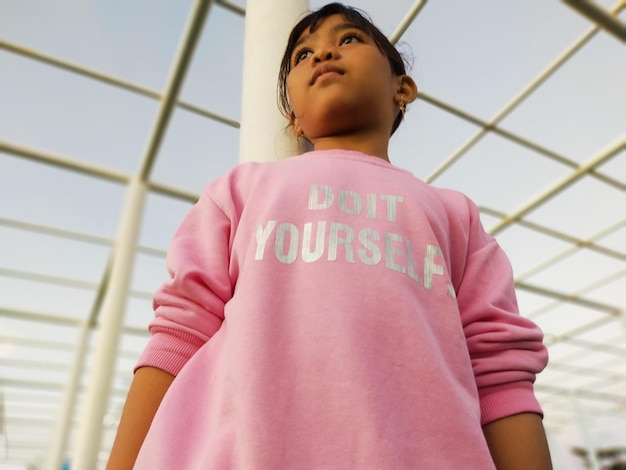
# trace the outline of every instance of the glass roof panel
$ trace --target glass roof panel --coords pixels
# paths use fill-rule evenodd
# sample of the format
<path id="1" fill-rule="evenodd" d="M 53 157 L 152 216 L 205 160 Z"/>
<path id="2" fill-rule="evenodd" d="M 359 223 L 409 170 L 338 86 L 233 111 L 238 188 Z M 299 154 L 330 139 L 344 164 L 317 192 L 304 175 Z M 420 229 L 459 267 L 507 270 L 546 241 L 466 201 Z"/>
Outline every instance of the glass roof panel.
<path id="1" fill-rule="evenodd" d="M 3 13 L 0 17 L 0 30 L 4 39 L 58 58 L 134 82 L 159 89 L 164 85 L 191 5 L 191 1 L 147 0 L 136 0 L 131 3 L 121 0 L 87 3 L 73 2 L 62 6 L 45 0 L 33 0 L 28 2 L 14 1 L 3 2 Z"/>
<path id="2" fill-rule="evenodd" d="M 149 193 L 146 198 L 140 235 L 138 244 L 141 246 L 166 250 L 180 222 L 192 207 L 192 202 L 177 199 L 154 193 Z"/>
<path id="3" fill-rule="evenodd" d="M 613 258 L 584 249 L 578 251 L 565 259 L 552 265 L 540 272 L 529 277 L 526 281 L 531 284 L 538 285 L 564 293 L 573 294 L 578 292 L 624 269 L 623 262 Z"/>
<path id="4" fill-rule="evenodd" d="M 584 298 L 590 299 L 600 302 L 607 303 L 612 305 L 626 307 L 625 295 L 626 289 L 626 270 L 621 270 L 614 276 L 609 277 L 606 282 L 594 289 L 584 293 Z"/>
<path id="5" fill-rule="evenodd" d="M 58 318 L 69 321 L 79 321 L 87 318 L 95 296 L 96 283 L 93 289 L 87 289 L 36 281 L 23 280 L 16 277 L 9 278 L 2 276 L 3 292 L 3 307 L 10 311 L 20 312 L 25 316 L 30 312 L 34 313 L 38 321 L 46 318 L 53 322 Z M 38 295 L 33 295 L 34 291 Z M 42 314 L 42 318 L 37 317 Z"/>
<path id="6" fill-rule="evenodd" d="M 568 233 L 580 239 L 586 239 L 594 236 L 606 228 L 623 220 L 624 212 L 622 208 L 626 206 L 626 192 L 608 185 L 590 177 L 584 177 L 568 188 L 530 213 L 527 219 L 563 233 Z"/>
<path id="7" fill-rule="evenodd" d="M 226 9 L 215 6 L 210 10 L 202 35 L 195 52 L 195 58 L 190 68 L 181 93 L 181 100 L 190 102 L 235 120 L 240 120 L 242 77 L 244 26 L 244 18 Z M 229 47 L 218 47 L 225 44 Z M 235 152 L 228 155 L 236 155 Z M 211 86 L 206 85 L 211 82 Z"/>
<path id="8" fill-rule="evenodd" d="M 626 186 L 626 150 L 623 150 L 611 159 L 604 163 L 598 167 L 598 171 L 612 178 L 617 180 Z"/>
<path id="9" fill-rule="evenodd" d="M 505 128 L 541 143 L 547 147 L 579 162 L 584 162 L 607 145 L 623 135 L 626 99 L 626 90 L 623 84 L 623 79 L 626 75 L 626 61 L 618 59 L 624 55 L 623 43 L 603 31 L 597 34 L 592 40 L 513 113 L 501 123 Z"/>
<path id="10" fill-rule="evenodd" d="M 183 110 L 178 110 L 174 114 L 152 174 L 152 180 L 170 186 L 199 194 L 207 183 L 234 166 L 237 162 L 239 143 L 239 134 L 238 130 Z"/>
<path id="11" fill-rule="evenodd" d="M 437 185 L 457 188 L 469 196 L 478 204 L 506 213 L 510 212 L 526 201 L 529 194 L 536 194 L 551 183 L 567 174 L 567 169 L 562 165 L 539 155 L 496 135 L 490 134 L 484 138 L 467 153 L 452 167 L 436 180 Z"/>
<path id="12" fill-rule="evenodd" d="M 0 213 L 4 218 L 33 223 L 40 225 L 107 237 L 112 237 L 116 230 L 124 192 L 123 187 L 119 184 L 67 171 L 0 153 Z"/>
<path id="13" fill-rule="evenodd" d="M 24 272 L 77 280 L 99 284 L 109 252 L 109 247 L 101 246 L 60 237 L 0 226 L 0 243 L 3 247 L 3 259 L 2 268 L 15 269 Z"/>
<path id="14" fill-rule="evenodd" d="M 407 113 L 404 121 L 390 141 L 390 158 L 393 163 L 410 171 L 420 178 L 424 179 L 447 157 L 455 151 L 478 130 L 476 126 L 458 118 L 447 112 L 429 103 L 418 99 L 417 101 L 407 107 Z M 437 187 L 440 182 L 436 182 Z"/>
<path id="15" fill-rule="evenodd" d="M 587 21 L 559 2 L 526 1 L 509 4 L 495 0 L 479 2 L 456 2 L 448 0 L 428 3 L 408 31 L 405 40 L 411 45 L 415 59 L 414 74 L 426 92 L 486 119 L 495 115 L 511 98 L 525 87 L 588 27 Z"/>
<path id="16" fill-rule="evenodd" d="M 536 322 L 545 333 L 558 336 L 562 335 L 586 325 L 591 324 L 600 319 L 605 318 L 606 314 L 586 308 L 573 305 L 564 305 L 556 307 L 541 315 L 533 317 L 533 321 Z"/>
<path id="17" fill-rule="evenodd" d="M 614 321 L 586 331 L 578 335 L 578 338 L 583 340 L 596 342 L 600 343 L 609 344 L 613 341 L 617 341 L 618 344 L 621 344 L 626 334 L 626 326 L 621 318 L 616 318 Z"/>
<path id="18" fill-rule="evenodd" d="M 137 95 L 69 72 L 0 50 L 0 67 L 3 71 L 2 84 L 0 88 L 0 102 L 15 111 L 8 113 L 0 113 L 0 127 L 3 137 L 14 143 L 55 154 L 59 154 L 75 160 L 94 163 L 101 167 L 129 172 L 134 171 L 139 161 L 158 103 L 153 99 Z M 35 75 L 39 80 L 30 80 Z"/>
<path id="19" fill-rule="evenodd" d="M 626 219 L 624 219 L 620 222 L 620 226 L 613 231 L 607 235 L 603 237 L 598 240 L 598 244 L 602 246 L 610 249 L 614 251 L 623 255 L 626 255 Z"/>
<path id="20" fill-rule="evenodd" d="M 165 260 L 164 258 L 141 254 L 137 254 L 135 258 L 132 281 L 131 279 L 131 289 L 139 294 L 146 294 L 150 300 L 153 293 L 164 281 L 167 276 L 167 272 L 165 268 Z"/>
<path id="21" fill-rule="evenodd" d="M 511 261 L 516 279 L 525 279 L 525 273 L 535 267 L 547 260 L 571 248 L 571 244 L 528 228 L 517 224 L 498 234 L 497 238 L 498 242 L 504 250 Z"/>
<path id="22" fill-rule="evenodd" d="M 136 298 L 130 297 L 127 302 L 124 323 L 126 327 L 136 328 L 146 332 L 145 336 L 147 337 L 147 331 L 146 327 L 153 317 L 152 300 L 144 298 Z M 165 262 L 158 272 L 166 273 L 165 266 Z M 140 352 L 138 348 L 136 352 Z"/>

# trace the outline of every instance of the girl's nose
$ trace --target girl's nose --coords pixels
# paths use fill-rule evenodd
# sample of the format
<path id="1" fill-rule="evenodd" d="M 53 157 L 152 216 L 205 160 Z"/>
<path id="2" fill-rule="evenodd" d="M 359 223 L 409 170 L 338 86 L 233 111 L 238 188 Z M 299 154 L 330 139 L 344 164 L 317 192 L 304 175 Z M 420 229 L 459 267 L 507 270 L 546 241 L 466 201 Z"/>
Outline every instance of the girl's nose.
<path id="1" fill-rule="evenodd" d="M 321 47 L 315 52 L 314 57 L 314 62 L 320 62 L 324 61 L 331 60 L 337 57 L 338 54 L 335 48 L 327 46 L 325 47 Z"/>

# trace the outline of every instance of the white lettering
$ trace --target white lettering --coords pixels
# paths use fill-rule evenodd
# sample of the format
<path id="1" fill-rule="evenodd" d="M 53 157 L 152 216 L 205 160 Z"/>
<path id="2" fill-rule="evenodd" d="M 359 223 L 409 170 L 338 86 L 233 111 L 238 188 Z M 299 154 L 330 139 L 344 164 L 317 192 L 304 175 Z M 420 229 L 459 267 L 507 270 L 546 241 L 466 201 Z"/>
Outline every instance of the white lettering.
<path id="1" fill-rule="evenodd" d="M 359 231 L 359 240 L 364 247 L 357 250 L 358 257 L 365 265 L 377 265 L 381 260 L 381 252 L 379 247 L 373 241 L 380 241 L 380 236 L 374 229 L 368 228 L 364 228 Z M 371 251 L 371 255 L 367 254 Z"/>
<path id="2" fill-rule="evenodd" d="M 311 250 L 311 245 L 312 223 L 305 223 L 304 225 L 302 245 L 302 260 L 308 263 L 316 261 L 321 258 L 324 250 L 325 240 L 325 235 L 326 221 L 320 221 L 317 225 L 317 229 L 315 243 L 315 248 L 313 252 Z"/>
<path id="3" fill-rule="evenodd" d="M 393 246 L 393 242 L 401 242 L 402 238 L 399 234 L 389 233 L 384 233 L 385 243 L 386 267 L 393 270 L 403 273 L 405 272 L 405 267 L 395 262 L 394 256 L 402 254 L 402 251 L 398 249 Z"/>
<path id="4" fill-rule="evenodd" d="M 448 285 L 447 288 L 447 295 L 452 298 L 456 298 L 456 293 L 454 288 L 452 285 Z"/>
<path id="5" fill-rule="evenodd" d="M 387 203 L 387 220 L 390 222 L 397 222 L 397 203 L 402 203 L 404 199 L 402 196 L 385 195 L 381 195 L 380 198 Z"/>
<path id="6" fill-rule="evenodd" d="M 318 210 L 330 208 L 332 204 L 334 197 L 333 190 L 329 186 L 319 185 L 311 185 L 310 190 L 308 205 L 308 210 Z M 322 200 L 320 202 L 320 195 L 322 196 Z"/>
<path id="7" fill-rule="evenodd" d="M 422 284 L 422 280 L 415 272 L 415 268 L 413 255 L 412 248 L 412 243 L 409 239 L 405 239 L 404 241 L 406 249 L 407 259 L 407 275 L 414 280 L 420 284 Z"/>
<path id="8" fill-rule="evenodd" d="M 386 219 L 390 222 L 396 222 L 398 215 L 398 205 L 404 202 L 403 196 L 389 195 L 365 194 L 366 206 L 366 217 L 370 219 L 377 219 L 377 202 L 378 198 L 385 203 L 386 209 Z M 308 206 L 308 210 L 322 210 L 331 208 L 335 199 L 335 193 L 331 187 L 326 185 L 311 185 L 309 193 Z M 337 193 L 338 206 L 339 210 L 348 215 L 359 215 L 363 213 L 363 197 L 355 191 L 344 189 Z"/>
<path id="9" fill-rule="evenodd" d="M 374 219 L 376 218 L 376 194 L 367 194 L 367 218 Z"/>
<path id="10" fill-rule="evenodd" d="M 256 244 L 255 260 L 264 260 L 267 243 L 274 243 L 274 255 L 278 261 L 285 264 L 293 264 L 300 254 L 303 262 L 310 263 L 321 261 L 327 248 L 327 261 L 337 261 L 340 256 L 342 262 L 355 263 L 357 258 L 362 265 L 373 266 L 380 264 L 384 256 L 385 268 L 404 274 L 427 290 L 432 292 L 435 282 L 434 277 L 445 273 L 442 250 L 436 245 L 426 244 L 420 253 L 415 252 L 413 242 L 396 233 L 381 232 L 369 227 L 360 228 L 357 233 L 350 225 L 337 222 L 321 221 L 305 222 L 300 228 L 291 222 L 278 224 L 276 220 L 270 220 L 264 225 L 258 225 L 255 232 Z M 344 210 L 356 212 L 365 208 L 358 206 L 356 194 L 345 191 L 343 202 L 337 202 Z M 441 286 L 449 298 L 456 298 L 456 293 L 447 275 Z M 324 200 L 317 199 L 320 206 L 329 203 L 333 197 L 326 197 L 327 192 L 322 190 L 315 196 L 324 195 Z M 359 247 L 354 246 L 355 236 L 358 236 Z M 345 258 L 339 254 L 340 246 L 345 254 Z M 423 277 L 417 274 L 423 270 Z M 338 193 L 338 201 L 342 196 Z M 423 258 L 423 266 L 419 263 Z"/>
<path id="11" fill-rule="evenodd" d="M 362 209 L 362 201 L 360 197 L 356 192 L 347 190 L 340 190 L 338 198 L 338 204 L 341 211 L 349 215 L 357 215 L 361 213 Z M 351 208 L 348 202 L 350 199 L 352 201 Z"/>
<path id="12" fill-rule="evenodd" d="M 289 264 L 293 263 L 297 258 L 299 239 L 299 233 L 297 228 L 295 225 L 288 223 L 282 223 L 277 230 L 275 244 L 275 256 L 281 263 Z M 285 238 L 288 231 L 289 235 L 289 244 L 287 252 L 285 254 Z"/>
<path id="13" fill-rule="evenodd" d="M 346 260 L 351 263 L 355 262 L 352 245 L 351 245 L 354 239 L 354 232 L 351 227 L 345 224 L 332 222 L 330 225 L 330 232 L 328 252 L 328 260 L 332 261 L 337 260 L 337 253 L 338 245 L 343 245 L 345 250 Z M 341 231 L 345 232 L 345 237 L 340 239 L 339 234 L 340 230 Z"/>
<path id="14" fill-rule="evenodd" d="M 256 237 L 257 247 L 255 255 L 255 260 L 262 260 L 264 255 L 265 247 L 267 241 L 277 222 L 276 220 L 271 220 L 267 222 L 265 229 L 260 224 L 256 229 Z"/>
<path id="15" fill-rule="evenodd" d="M 435 256 L 443 256 L 440 248 L 434 245 L 426 244 L 426 251 L 424 261 L 424 287 L 429 290 L 433 289 L 432 288 L 433 282 L 433 275 L 436 274 L 440 275 L 443 274 L 443 265 L 437 264 L 434 261 Z"/>

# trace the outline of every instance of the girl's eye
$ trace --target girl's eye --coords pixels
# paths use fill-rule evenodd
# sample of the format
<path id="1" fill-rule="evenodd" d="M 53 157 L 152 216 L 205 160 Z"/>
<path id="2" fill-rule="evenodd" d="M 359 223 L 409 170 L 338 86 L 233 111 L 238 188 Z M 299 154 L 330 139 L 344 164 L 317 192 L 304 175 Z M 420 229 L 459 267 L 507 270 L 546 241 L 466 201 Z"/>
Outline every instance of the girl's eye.
<path id="1" fill-rule="evenodd" d="M 356 42 L 361 42 L 361 39 L 357 34 L 353 33 L 348 33 L 342 37 L 340 41 L 340 45 L 348 44 Z"/>
<path id="2" fill-rule="evenodd" d="M 311 53 L 311 51 L 307 49 L 302 49 L 294 53 L 294 65 L 296 65 L 303 60 L 305 60 Z"/>

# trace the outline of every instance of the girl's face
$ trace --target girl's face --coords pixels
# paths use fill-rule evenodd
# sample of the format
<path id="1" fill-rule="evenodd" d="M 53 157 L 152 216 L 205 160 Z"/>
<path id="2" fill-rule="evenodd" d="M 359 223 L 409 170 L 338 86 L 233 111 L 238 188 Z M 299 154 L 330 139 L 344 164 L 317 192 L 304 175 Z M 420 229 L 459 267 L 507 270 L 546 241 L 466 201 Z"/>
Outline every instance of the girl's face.
<path id="1" fill-rule="evenodd" d="M 354 25 L 348 22 L 340 15 L 333 15 L 325 18 L 313 34 L 307 29 L 298 40 L 291 57 L 291 69 L 287 78 L 287 88 L 292 110 L 292 124 L 297 135 L 303 133 L 313 142 L 317 139 L 362 132 L 385 132 L 388 137 L 398 110 L 397 104 L 402 80 L 392 72 L 390 64 L 371 37 Z"/>

